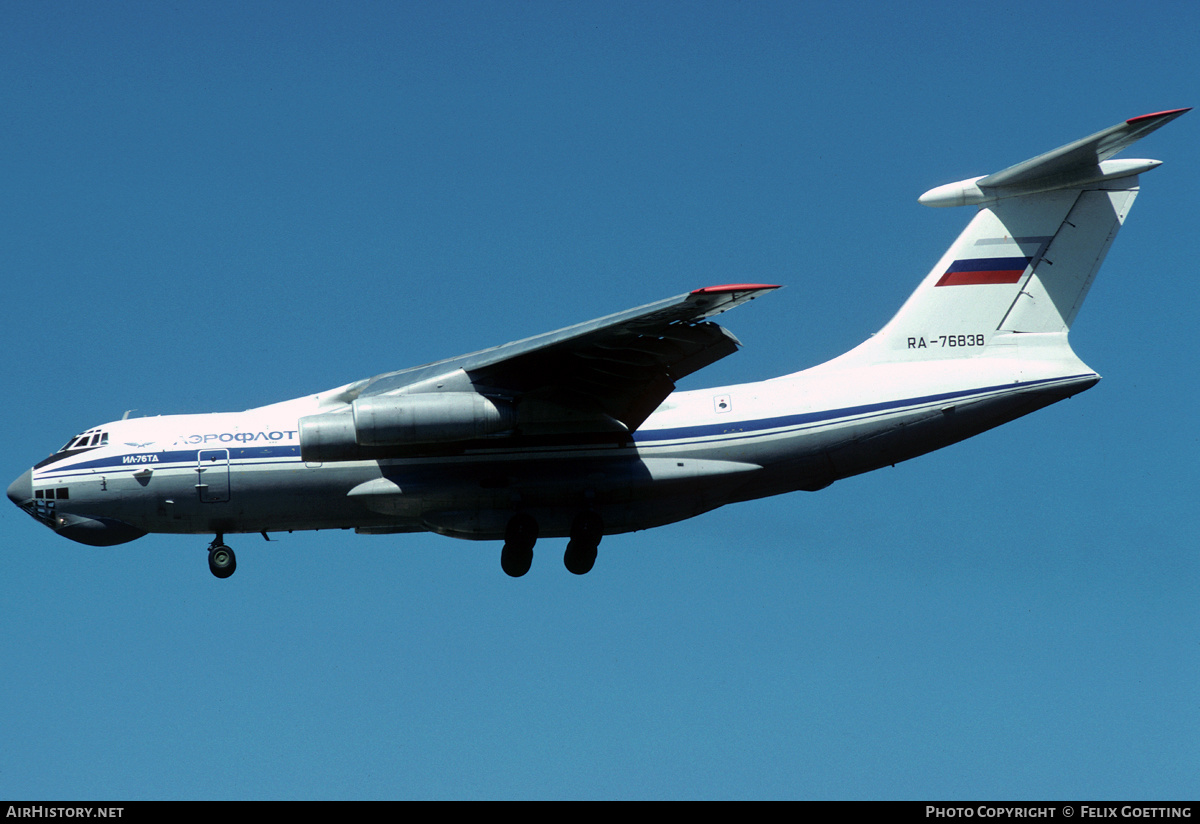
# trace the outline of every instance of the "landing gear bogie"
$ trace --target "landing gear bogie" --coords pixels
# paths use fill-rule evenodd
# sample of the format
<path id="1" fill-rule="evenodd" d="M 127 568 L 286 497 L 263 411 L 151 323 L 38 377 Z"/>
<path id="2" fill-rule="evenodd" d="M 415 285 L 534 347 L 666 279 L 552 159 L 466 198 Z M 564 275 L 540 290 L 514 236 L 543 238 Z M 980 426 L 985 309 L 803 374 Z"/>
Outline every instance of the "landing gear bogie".
<path id="1" fill-rule="evenodd" d="M 594 511 L 588 510 L 578 514 L 571 523 L 570 538 L 563 557 L 565 568 L 574 575 L 583 575 L 591 571 L 597 558 L 598 546 L 603 536 L 604 526 L 601 516 Z M 505 541 L 501 554 L 501 565 L 504 572 L 511 577 L 521 577 L 529 571 L 532 563 L 534 546 L 538 538 L 539 526 L 534 517 L 525 512 L 518 512 L 510 518 L 505 531 Z"/>

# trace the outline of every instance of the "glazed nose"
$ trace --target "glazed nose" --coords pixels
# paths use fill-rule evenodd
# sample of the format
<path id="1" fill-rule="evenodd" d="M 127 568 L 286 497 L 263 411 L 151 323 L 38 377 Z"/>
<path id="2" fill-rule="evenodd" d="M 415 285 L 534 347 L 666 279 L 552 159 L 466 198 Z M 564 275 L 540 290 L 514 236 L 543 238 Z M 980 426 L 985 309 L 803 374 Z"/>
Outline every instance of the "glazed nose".
<path id="1" fill-rule="evenodd" d="M 8 498 L 16 505 L 20 507 L 33 497 L 32 484 L 32 469 L 26 471 L 15 480 L 8 486 L 7 493 Z"/>

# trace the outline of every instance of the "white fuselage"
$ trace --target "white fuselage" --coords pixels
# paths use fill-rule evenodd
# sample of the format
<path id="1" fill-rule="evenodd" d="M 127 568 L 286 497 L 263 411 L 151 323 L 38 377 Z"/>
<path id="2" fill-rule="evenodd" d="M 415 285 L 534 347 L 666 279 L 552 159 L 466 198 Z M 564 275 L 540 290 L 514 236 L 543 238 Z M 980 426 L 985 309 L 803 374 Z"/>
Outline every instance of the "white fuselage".
<path id="1" fill-rule="evenodd" d="M 515 506 L 536 515 L 543 537 L 564 536 L 581 506 L 600 511 L 608 534 L 647 528 L 687 518 L 728 503 L 797 490 L 817 490 L 836 480 L 937 449 L 1089 388 L 1099 378 L 1063 346 L 1048 348 L 1049 359 L 1006 357 L 998 344 L 964 360 L 856 365 L 854 352 L 818 367 L 767 381 L 672 393 L 629 439 L 593 442 L 515 441 L 510 437 L 439 446 L 381 459 L 311 463 L 301 459 L 298 419 L 321 411 L 330 392 L 236 413 L 161 416 L 117 421 L 101 426 L 106 444 L 59 453 L 32 470 L 30 481 L 43 522 L 80 541 L 101 544 L 131 539 L 112 529 L 63 529 L 84 521 L 130 526 L 132 538 L 141 533 L 223 533 L 342 528 L 371 532 L 429 531 L 469 539 L 500 539 Z"/>

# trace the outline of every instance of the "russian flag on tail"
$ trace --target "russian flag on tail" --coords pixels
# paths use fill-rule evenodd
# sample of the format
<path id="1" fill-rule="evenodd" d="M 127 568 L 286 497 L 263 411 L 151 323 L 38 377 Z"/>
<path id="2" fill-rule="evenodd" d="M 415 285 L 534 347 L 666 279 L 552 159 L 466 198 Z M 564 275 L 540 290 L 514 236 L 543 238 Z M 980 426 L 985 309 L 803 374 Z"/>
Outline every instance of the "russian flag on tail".
<path id="1" fill-rule="evenodd" d="M 955 260 L 934 286 L 978 285 L 987 284 L 1009 284 L 1018 283 L 1032 258 L 1026 257 L 1003 257 L 999 258 L 965 259 Z"/>

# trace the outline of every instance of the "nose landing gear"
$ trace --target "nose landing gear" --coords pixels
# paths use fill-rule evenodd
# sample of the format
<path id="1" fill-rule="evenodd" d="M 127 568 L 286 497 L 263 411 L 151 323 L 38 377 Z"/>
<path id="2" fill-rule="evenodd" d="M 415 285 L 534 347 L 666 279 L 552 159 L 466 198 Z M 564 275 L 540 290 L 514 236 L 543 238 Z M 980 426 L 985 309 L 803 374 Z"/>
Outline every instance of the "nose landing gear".
<path id="1" fill-rule="evenodd" d="M 227 578 L 236 571 L 236 558 L 232 549 L 223 543 L 223 535 L 218 533 L 209 547 L 209 554 L 208 561 L 210 570 L 215 577 L 222 579 Z"/>

